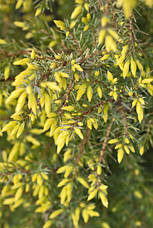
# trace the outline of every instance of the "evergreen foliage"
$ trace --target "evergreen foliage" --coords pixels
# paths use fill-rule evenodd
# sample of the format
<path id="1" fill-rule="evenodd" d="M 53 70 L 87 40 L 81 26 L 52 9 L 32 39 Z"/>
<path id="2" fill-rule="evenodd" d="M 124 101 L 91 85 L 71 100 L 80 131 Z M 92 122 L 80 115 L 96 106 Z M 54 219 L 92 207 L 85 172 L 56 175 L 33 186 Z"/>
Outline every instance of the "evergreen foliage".
<path id="1" fill-rule="evenodd" d="M 67 0 L 34 0 L 0 0 L 0 227 L 9 228 L 18 228 L 22 227 L 33 228 L 39 227 L 70 228 L 95 227 L 93 228 L 153 227 L 153 207 L 152 198 L 153 194 L 152 163 L 151 147 L 153 146 L 153 78 L 152 74 L 153 66 L 153 47 L 152 12 L 153 0 L 138 1 L 134 0 L 77 0 L 73 1 Z"/>

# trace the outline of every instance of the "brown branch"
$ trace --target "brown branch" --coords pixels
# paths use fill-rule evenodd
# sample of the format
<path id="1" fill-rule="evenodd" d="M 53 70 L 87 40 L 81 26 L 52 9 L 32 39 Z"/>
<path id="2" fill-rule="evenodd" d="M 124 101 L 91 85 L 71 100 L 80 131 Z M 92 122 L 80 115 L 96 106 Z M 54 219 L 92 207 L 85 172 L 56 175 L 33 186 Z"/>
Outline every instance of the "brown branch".
<path id="1" fill-rule="evenodd" d="M 129 30 L 129 34 L 130 48 L 131 53 L 133 48 L 134 47 L 133 38 L 133 19 L 131 14 L 129 25 L 130 25 Z"/>
<path id="2" fill-rule="evenodd" d="M 86 57 L 81 60 L 80 63 L 82 63 L 86 61 L 91 57 L 95 56 L 96 54 L 100 54 L 102 52 L 100 51 L 96 51 L 92 53 Z"/>
<path id="3" fill-rule="evenodd" d="M 98 3 L 101 9 L 102 5 L 101 0 L 98 0 Z"/>
<path id="4" fill-rule="evenodd" d="M 76 176 L 77 172 L 77 166 L 79 162 L 84 151 L 85 146 L 89 139 L 91 132 L 92 131 L 88 128 L 86 132 L 86 136 L 82 141 L 80 147 L 80 151 L 78 155 L 77 156 L 75 164 L 76 165 L 74 174 L 73 178 Z"/>
<path id="5" fill-rule="evenodd" d="M 86 136 L 81 143 L 80 147 L 80 151 L 78 155 L 76 160 L 76 164 L 78 164 L 80 160 L 82 153 L 83 155 L 85 145 L 87 142 L 90 136 L 91 132 L 92 131 L 88 128 L 86 132 Z"/>
<path id="6" fill-rule="evenodd" d="M 112 11 L 110 12 L 112 12 L 113 24 L 114 29 L 116 30 L 117 24 L 116 20 L 114 6 L 112 1 L 111 3 L 111 7 Z"/>
<path id="7" fill-rule="evenodd" d="M 68 102 L 70 94 L 73 88 L 73 86 L 74 78 L 73 78 L 70 83 L 68 88 L 67 89 L 67 90 L 64 96 L 64 101 L 58 109 L 57 112 L 61 110 L 61 111 L 60 114 L 60 115 L 63 114 L 64 110 L 62 110 L 60 109 L 65 106 L 66 106 L 66 105 Z"/>
<path id="8" fill-rule="evenodd" d="M 103 81 L 99 80 L 93 80 L 93 82 L 101 84 L 106 88 L 108 89 L 108 88 L 107 84 Z"/>
<path id="9" fill-rule="evenodd" d="M 127 136 L 128 134 L 128 129 L 127 118 L 125 113 L 122 107 L 121 107 L 120 111 L 123 117 L 124 121 L 124 135 Z"/>
<path id="10" fill-rule="evenodd" d="M 78 49 L 78 50 L 80 53 L 81 55 L 82 53 L 82 52 L 80 48 L 80 46 L 77 40 L 74 35 L 70 30 L 69 33 L 71 36 L 75 44 Z"/>
<path id="11" fill-rule="evenodd" d="M 38 86 L 39 84 L 40 83 L 45 79 L 49 80 L 49 76 L 50 76 L 52 70 L 50 68 L 48 71 L 40 75 L 41 77 L 36 83 Z"/>
<path id="12" fill-rule="evenodd" d="M 103 104 L 103 101 L 102 101 L 97 104 L 93 106 L 87 111 L 83 112 L 80 116 L 80 118 L 84 118 L 82 117 L 84 116 L 91 113 L 97 108 Z"/>
<path id="13" fill-rule="evenodd" d="M 30 54 L 31 51 L 27 50 L 19 50 L 21 51 L 17 51 L 13 53 L 14 52 L 9 52 L 9 53 L 5 51 L 0 52 L 0 58 L 11 57 L 15 57 L 19 55 L 26 54 Z"/>
<path id="14" fill-rule="evenodd" d="M 128 134 L 128 126 L 127 119 L 124 109 L 122 105 L 121 100 L 119 102 L 119 107 L 118 105 L 117 111 L 118 111 L 122 114 L 124 121 L 124 136 L 127 136 Z"/>
<path id="15" fill-rule="evenodd" d="M 104 12 L 107 16 L 109 13 L 109 0 L 106 0 L 105 8 L 105 12 Z"/>
<path id="16" fill-rule="evenodd" d="M 106 136 L 102 146 L 102 149 L 100 155 L 99 162 L 101 163 L 103 159 L 104 152 L 107 144 L 108 139 L 110 134 L 113 121 L 114 120 L 112 120 L 107 129 Z"/>

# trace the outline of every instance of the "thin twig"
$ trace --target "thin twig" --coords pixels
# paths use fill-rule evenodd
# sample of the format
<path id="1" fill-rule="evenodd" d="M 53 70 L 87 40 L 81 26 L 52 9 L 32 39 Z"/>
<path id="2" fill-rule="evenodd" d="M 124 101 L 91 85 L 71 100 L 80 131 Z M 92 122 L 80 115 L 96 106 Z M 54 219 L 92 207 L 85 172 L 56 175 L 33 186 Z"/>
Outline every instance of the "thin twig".
<path id="1" fill-rule="evenodd" d="M 103 159 L 104 152 L 106 147 L 110 132 L 111 132 L 111 128 L 112 126 L 113 120 L 112 120 L 107 129 L 106 136 L 102 146 L 102 149 L 100 155 L 99 162 L 101 163 Z"/>
<path id="2" fill-rule="evenodd" d="M 91 130 L 88 128 L 86 132 L 86 136 L 85 137 L 82 141 L 80 147 L 80 151 L 78 155 L 77 154 L 76 163 L 75 161 L 76 166 L 73 178 L 76 176 L 77 172 L 77 166 L 79 162 L 84 151 L 85 146 L 89 139 L 90 138 Z"/>

